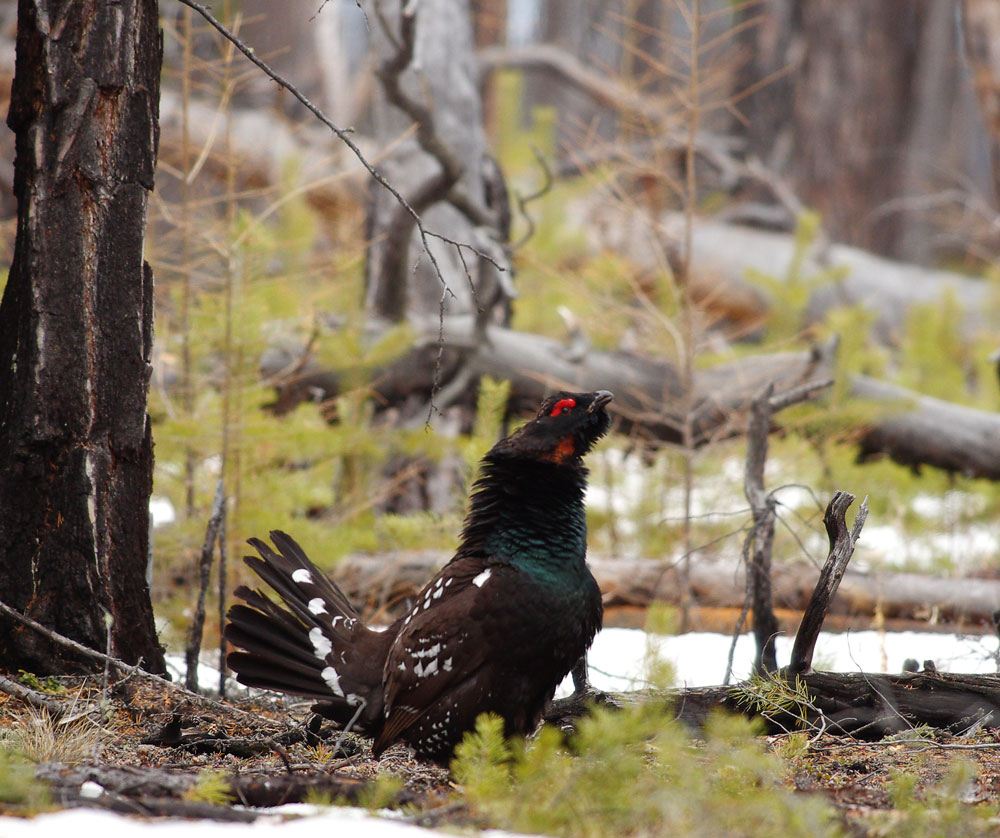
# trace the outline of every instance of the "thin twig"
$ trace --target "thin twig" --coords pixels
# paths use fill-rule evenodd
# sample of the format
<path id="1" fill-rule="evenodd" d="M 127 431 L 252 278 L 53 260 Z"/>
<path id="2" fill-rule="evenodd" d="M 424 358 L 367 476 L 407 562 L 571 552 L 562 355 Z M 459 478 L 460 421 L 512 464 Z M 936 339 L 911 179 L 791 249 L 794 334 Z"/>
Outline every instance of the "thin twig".
<path id="1" fill-rule="evenodd" d="M 536 227 L 534 220 L 527 210 L 528 204 L 539 199 L 552 190 L 554 179 L 550 168 L 542 152 L 536 145 L 532 144 L 531 149 L 543 173 L 544 177 L 542 185 L 532 193 L 524 196 L 514 192 L 519 212 L 528 225 L 528 229 L 515 243 L 511 244 L 511 250 L 516 251 L 529 241 L 535 233 Z"/>
<path id="2" fill-rule="evenodd" d="M 119 671 L 128 675 L 148 678 L 183 695 L 188 699 L 224 711 L 228 711 L 260 719 L 258 714 L 189 690 L 165 677 L 150 672 L 121 660 L 89 648 L 46 627 L 27 617 L 5 603 L 0 602 L 0 612 L 57 644 L 73 651 L 82 656 L 102 663 L 106 662 Z"/>
<path id="3" fill-rule="evenodd" d="M 219 559 L 218 582 L 218 612 L 220 632 L 219 655 L 219 698 L 224 698 L 226 694 L 227 675 L 226 652 L 226 642 L 222 632 L 226 622 L 226 599 L 228 584 L 227 516 L 223 514 L 220 521 L 218 536 Z"/>
<path id="4" fill-rule="evenodd" d="M 256 55 L 255 51 L 232 32 L 213 15 L 209 9 L 194 0 L 177 0 L 198 13 L 217 31 L 253 64 L 281 87 L 286 90 L 347 146 L 374 180 L 387 190 L 399 204 L 413 219 L 420 236 L 423 247 L 441 284 L 447 288 L 447 283 L 428 241 L 432 237 L 460 249 L 465 248 L 491 263 L 499 270 L 505 270 L 491 256 L 466 243 L 459 242 L 444 235 L 426 229 L 419 215 L 402 195 L 367 159 L 361 150 L 349 135 L 350 131 L 338 127 L 293 84 L 279 74 Z"/>
<path id="5" fill-rule="evenodd" d="M 185 652 L 186 672 L 185 683 L 187 688 L 192 691 L 198 691 L 198 667 L 205 617 L 205 604 L 209 582 L 213 554 L 222 520 L 225 514 L 225 498 L 223 481 L 220 477 L 218 481 L 211 514 L 207 527 L 199 564 L 200 572 L 200 583 L 196 609 L 190 625 L 187 646 Z"/>

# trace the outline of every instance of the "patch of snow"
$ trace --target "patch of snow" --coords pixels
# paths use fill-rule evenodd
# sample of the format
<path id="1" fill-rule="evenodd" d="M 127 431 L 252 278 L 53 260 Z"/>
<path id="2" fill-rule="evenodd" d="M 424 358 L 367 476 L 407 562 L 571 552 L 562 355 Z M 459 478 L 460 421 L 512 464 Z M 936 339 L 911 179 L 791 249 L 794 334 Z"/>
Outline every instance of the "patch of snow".
<path id="1" fill-rule="evenodd" d="M 106 838 L 223 838 L 252 835 L 256 838 L 266 838 L 273 835 L 282 838 L 312 838 L 316 835 L 336 835 L 340 838 L 423 838 L 427 836 L 446 836 L 452 833 L 427 829 L 370 813 L 366 810 L 348 807 L 320 807 L 307 804 L 293 804 L 271 809 L 252 823 L 224 823 L 173 818 L 146 820 L 104 811 L 79 808 L 28 818 L 0 817 L 0 835 L 6 838 L 53 838 L 67 834 L 94 834 Z M 495 838 L 503 838 L 507 833 L 492 831 L 483 834 Z"/>
<path id="2" fill-rule="evenodd" d="M 169 498 L 153 496 L 149 502 L 149 509 L 152 519 L 154 528 L 173 523 L 176 519 L 176 512 L 174 507 Z"/>
<path id="3" fill-rule="evenodd" d="M 676 636 L 653 635 L 635 629 L 607 628 L 599 633 L 588 656 L 591 682 L 597 689 L 623 691 L 649 686 L 650 665 L 658 659 L 672 665 L 677 686 L 711 686 L 723 683 L 731 639 L 728 635 L 694 632 Z M 905 659 L 933 660 L 939 671 L 982 674 L 998 672 L 998 640 L 991 636 L 971 636 L 926 632 L 879 633 L 875 630 L 839 633 L 824 632 L 820 634 L 814 654 L 815 669 L 832 671 L 901 672 Z M 748 633 L 739 637 L 734 655 L 732 683 L 746 678 L 750 672 L 755 651 L 753 636 Z M 775 642 L 779 666 L 788 662 L 793 639 L 781 635 Z M 557 697 L 569 696 L 574 688 L 568 675 L 557 691 Z"/>

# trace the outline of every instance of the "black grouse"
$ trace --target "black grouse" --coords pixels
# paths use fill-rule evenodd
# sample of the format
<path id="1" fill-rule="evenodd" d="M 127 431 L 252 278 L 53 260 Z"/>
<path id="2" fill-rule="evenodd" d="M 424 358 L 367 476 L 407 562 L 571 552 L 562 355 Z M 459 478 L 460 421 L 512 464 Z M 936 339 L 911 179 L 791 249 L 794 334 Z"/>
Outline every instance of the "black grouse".
<path id="1" fill-rule="evenodd" d="M 560 682 L 585 653 L 601 625 L 603 608 L 599 589 L 585 562 L 587 529 L 584 502 L 587 474 L 582 458 L 608 430 L 611 392 L 560 393 L 545 400 L 535 418 L 491 448 L 483 460 L 456 555 L 420 592 L 411 610 L 383 632 L 368 628 L 337 586 L 313 565 L 293 539 L 278 530 L 270 533 L 277 552 L 258 538 L 248 542 L 261 554 L 244 560 L 281 598 L 284 607 L 243 586 L 235 594 L 246 603 L 231 607 L 224 637 L 239 650 L 229 654 L 228 663 L 245 685 L 318 699 L 312 710 L 373 739 L 376 757 L 395 742 L 405 742 L 422 758 L 445 764 L 479 714 L 489 711 L 503 717 L 507 736 L 532 734 Z"/>

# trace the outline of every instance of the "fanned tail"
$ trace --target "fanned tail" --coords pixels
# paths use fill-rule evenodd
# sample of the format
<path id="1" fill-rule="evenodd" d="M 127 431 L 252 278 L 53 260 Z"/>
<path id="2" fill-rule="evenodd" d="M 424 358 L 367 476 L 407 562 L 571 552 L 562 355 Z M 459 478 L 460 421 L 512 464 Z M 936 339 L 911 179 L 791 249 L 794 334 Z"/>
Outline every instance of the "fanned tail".
<path id="1" fill-rule="evenodd" d="M 319 700 L 313 710 L 344 725 L 354 721 L 354 730 L 376 736 L 382 724 L 382 673 L 393 633 L 369 630 L 340 589 L 308 559 L 300 546 L 286 533 L 274 530 L 269 534 L 278 552 L 261 539 L 248 540 L 260 556 L 246 556 L 244 562 L 282 599 L 283 606 L 271 601 L 260 591 L 241 586 L 234 593 L 245 602 L 230 608 L 224 634 L 229 643 L 241 650 L 228 654 L 227 663 L 237 674 L 237 680 L 245 685 Z"/>

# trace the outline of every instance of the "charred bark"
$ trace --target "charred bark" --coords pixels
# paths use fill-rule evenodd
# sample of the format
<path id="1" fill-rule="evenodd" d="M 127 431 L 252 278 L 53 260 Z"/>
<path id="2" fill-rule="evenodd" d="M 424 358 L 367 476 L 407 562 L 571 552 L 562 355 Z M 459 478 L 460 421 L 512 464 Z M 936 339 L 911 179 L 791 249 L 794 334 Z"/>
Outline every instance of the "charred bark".
<path id="1" fill-rule="evenodd" d="M 146 406 L 153 324 L 153 274 L 142 258 L 147 198 L 152 188 L 158 138 L 157 111 L 161 54 L 156 0 L 129 0 L 116 4 L 42 3 L 20 0 L 16 70 L 8 123 L 16 134 L 15 190 L 18 201 L 18 226 L 13 263 L 0 310 L 0 533 L 0 600 L 91 648 L 105 649 L 109 634 L 113 655 L 163 672 L 162 650 L 157 642 L 146 574 L 149 555 L 148 501 L 152 482 L 152 443 Z M 5 620 L 0 622 L 0 658 L 6 668 L 49 673 L 87 665 Z"/>

